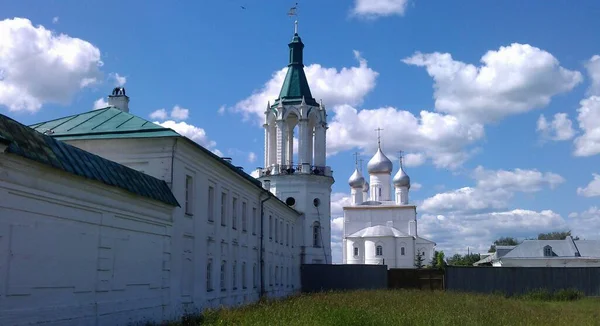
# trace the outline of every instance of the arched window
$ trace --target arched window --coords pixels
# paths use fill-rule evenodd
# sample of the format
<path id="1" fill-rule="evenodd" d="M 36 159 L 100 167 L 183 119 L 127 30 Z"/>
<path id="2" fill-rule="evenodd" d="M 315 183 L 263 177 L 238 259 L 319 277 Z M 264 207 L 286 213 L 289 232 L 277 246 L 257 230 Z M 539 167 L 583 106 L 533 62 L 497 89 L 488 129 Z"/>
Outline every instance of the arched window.
<path id="1" fill-rule="evenodd" d="M 357 247 L 352 248 L 354 249 L 354 256 L 358 256 L 359 254 L 359 248 Z"/>
<path id="2" fill-rule="evenodd" d="M 405 255 L 405 247 L 401 247 L 401 255 Z"/>
<path id="3" fill-rule="evenodd" d="M 376 255 L 378 256 L 382 256 L 383 254 L 383 250 L 381 245 L 377 245 L 376 248 Z"/>
<path id="4" fill-rule="evenodd" d="M 320 224 L 319 222 L 315 222 L 313 225 L 313 247 L 320 247 L 321 245 L 320 238 Z"/>

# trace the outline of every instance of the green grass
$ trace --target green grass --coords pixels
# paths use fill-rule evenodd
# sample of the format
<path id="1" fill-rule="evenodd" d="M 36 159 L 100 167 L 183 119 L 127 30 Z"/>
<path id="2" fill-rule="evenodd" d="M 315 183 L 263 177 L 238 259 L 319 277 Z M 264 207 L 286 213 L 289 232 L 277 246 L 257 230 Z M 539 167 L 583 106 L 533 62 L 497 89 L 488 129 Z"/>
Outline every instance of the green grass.
<path id="1" fill-rule="evenodd" d="M 563 297 L 555 298 L 537 295 L 518 298 L 508 298 L 498 295 L 490 295 L 410 290 L 379 290 L 373 291 L 334 292 L 301 295 L 283 300 L 257 303 L 240 308 L 206 311 L 202 317 L 179 325 L 322 325 L 475 325 L 600 325 L 600 299 L 591 298 L 569 301 Z"/>

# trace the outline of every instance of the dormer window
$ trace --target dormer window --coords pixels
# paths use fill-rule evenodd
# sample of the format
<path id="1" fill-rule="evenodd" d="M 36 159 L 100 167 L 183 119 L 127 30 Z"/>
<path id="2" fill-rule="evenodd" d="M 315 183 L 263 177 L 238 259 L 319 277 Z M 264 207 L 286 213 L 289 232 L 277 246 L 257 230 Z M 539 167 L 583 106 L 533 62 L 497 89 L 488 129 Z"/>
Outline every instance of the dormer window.
<path id="1" fill-rule="evenodd" d="M 553 254 L 552 247 L 548 245 L 547 245 L 543 248 L 544 252 L 544 257 L 549 257 L 553 256 Z"/>

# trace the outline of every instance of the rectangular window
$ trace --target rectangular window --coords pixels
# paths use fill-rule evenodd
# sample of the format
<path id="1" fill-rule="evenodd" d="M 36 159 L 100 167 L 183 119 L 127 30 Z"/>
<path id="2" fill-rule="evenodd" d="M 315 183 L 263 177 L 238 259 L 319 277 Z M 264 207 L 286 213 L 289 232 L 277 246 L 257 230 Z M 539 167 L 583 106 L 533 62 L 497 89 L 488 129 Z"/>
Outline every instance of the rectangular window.
<path id="1" fill-rule="evenodd" d="M 207 210 L 208 208 L 207 217 L 208 221 L 212 222 L 213 220 L 214 222 L 214 204 L 215 198 L 214 187 L 210 186 L 209 185 L 208 192 L 208 201 Z"/>
<path id="2" fill-rule="evenodd" d="M 294 246 L 294 227 L 292 224 L 291 229 L 291 245 L 293 249 Z"/>
<path id="3" fill-rule="evenodd" d="M 405 255 L 405 248 L 403 247 L 401 247 L 401 255 Z"/>
<path id="4" fill-rule="evenodd" d="M 286 233 L 285 238 L 286 246 L 289 246 L 289 225 L 290 224 L 286 223 Z"/>
<path id="5" fill-rule="evenodd" d="M 279 225 L 279 242 L 282 246 L 284 242 L 283 237 L 284 231 L 283 226 L 283 222 L 284 221 L 280 220 Z"/>
<path id="6" fill-rule="evenodd" d="M 275 222 L 274 238 L 275 236 L 275 243 L 278 243 L 278 229 L 279 224 L 277 219 L 276 217 L 274 224 Z"/>
<path id="7" fill-rule="evenodd" d="M 207 291 L 211 291 L 213 290 L 212 285 L 212 259 L 208 259 L 206 269 L 206 287 Z"/>
<path id="8" fill-rule="evenodd" d="M 257 208 L 253 207 L 252 210 L 252 234 L 255 235 L 256 235 L 256 231 L 258 222 L 257 217 Z"/>
<path id="9" fill-rule="evenodd" d="M 273 233 L 272 235 L 273 229 L 273 224 L 272 215 L 269 215 L 269 239 L 272 240 L 272 239 Z"/>
<path id="10" fill-rule="evenodd" d="M 235 260 L 232 265 L 232 286 L 234 290 L 237 288 L 237 270 L 236 266 L 237 264 Z"/>
<path id="11" fill-rule="evenodd" d="M 224 192 L 223 191 L 221 198 L 221 221 L 221 225 L 224 226 L 226 225 L 226 208 L 227 194 Z"/>
<path id="12" fill-rule="evenodd" d="M 279 277 L 278 279 L 279 273 L 279 266 L 276 266 L 275 269 L 275 281 L 274 279 L 275 286 L 279 285 Z"/>
<path id="13" fill-rule="evenodd" d="M 253 287 L 256 288 L 257 288 L 257 279 L 258 281 L 257 272 L 257 265 L 255 262 L 253 265 L 252 279 L 253 277 Z"/>
<path id="14" fill-rule="evenodd" d="M 247 231 L 247 204 L 244 200 L 244 202 L 242 202 L 242 231 L 245 232 Z"/>
<path id="15" fill-rule="evenodd" d="M 233 229 L 237 229 L 237 198 L 233 197 L 232 200 L 232 227 Z"/>
<path id="16" fill-rule="evenodd" d="M 353 248 L 354 252 L 354 256 L 358 256 L 359 254 L 359 248 L 357 247 L 355 247 Z"/>
<path id="17" fill-rule="evenodd" d="M 246 289 L 246 262 L 242 262 L 242 276 L 241 274 L 242 280 L 241 278 L 242 284 L 242 288 L 245 289 Z"/>
<path id="18" fill-rule="evenodd" d="M 226 289 L 226 277 L 225 279 L 226 273 L 226 262 L 224 259 L 221 263 L 220 276 L 220 283 L 221 291 L 225 291 Z"/>
<path id="19" fill-rule="evenodd" d="M 193 179 L 191 176 L 187 175 L 186 174 L 185 191 L 185 214 L 189 215 L 193 215 L 193 209 L 192 205 L 193 195 Z"/>

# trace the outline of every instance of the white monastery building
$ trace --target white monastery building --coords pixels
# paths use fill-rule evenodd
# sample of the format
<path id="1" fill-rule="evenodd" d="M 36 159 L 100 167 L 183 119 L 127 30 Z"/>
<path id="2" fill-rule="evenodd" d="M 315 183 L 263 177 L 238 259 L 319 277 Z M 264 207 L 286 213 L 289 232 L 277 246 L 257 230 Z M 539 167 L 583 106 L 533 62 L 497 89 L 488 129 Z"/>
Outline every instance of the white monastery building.
<path id="1" fill-rule="evenodd" d="M 365 180 L 359 168 L 357 159 L 355 171 L 348 180 L 351 191 L 351 205 L 343 207 L 344 214 L 343 233 L 343 264 L 383 264 L 391 268 L 415 268 L 415 262 L 419 254 L 423 259 L 423 265 L 427 265 L 433 256 L 435 243 L 431 241 L 418 236 L 416 210 L 416 206 L 409 203 L 410 178 L 403 169 L 401 156 L 398 170 L 392 180 L 393 164 L 383 152 L 380 143 L 380 135 L 378 135 L 378 150 L 368 163 L 367 168 L 369 175 L 369 181 Z M 390 189 L 393 183 L 394 190 Z"/>
<path id="2" fill-rule="evenodd" d="M 171 129 L 153 123 L 130 112 L 129 98 L 122 87 L 116 87 L 108 98 L 109 107 L 26 126 L 0 115 L 0 286 L 0 325 L 17 325 L 26 323 L 123 325 L 133 322 L 170 320 L 211 307 L 230 306 L 256 301 L 261 297 L 283 297 L 300 291 L 300 267 L 302 263 L 331 263 L 330 232 L 330 195 L 333 182 L 332 172 L 325 162 L 326 109 L 312 97 L 303 69 L 303 43 L 296 32 L 289 46 L 289 68 L 280 95 L 265 113 L 265 167 L 258 170 L 255 178 L 238 167 Z M 293 130 L 296 126 L 300 130 L 298 153 L 293 153 Z"/>

